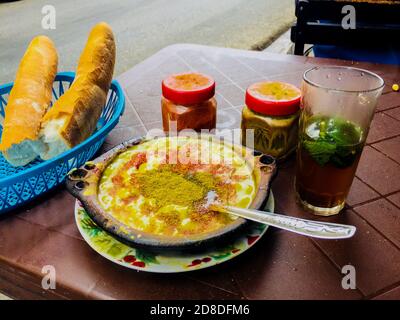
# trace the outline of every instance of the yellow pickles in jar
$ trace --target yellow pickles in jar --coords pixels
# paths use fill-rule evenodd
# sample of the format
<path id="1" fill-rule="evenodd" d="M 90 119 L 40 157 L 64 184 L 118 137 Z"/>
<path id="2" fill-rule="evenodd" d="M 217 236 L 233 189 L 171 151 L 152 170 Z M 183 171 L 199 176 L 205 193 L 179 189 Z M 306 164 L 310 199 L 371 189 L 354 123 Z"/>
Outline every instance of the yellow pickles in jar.
<path id="1" fill-rule="evenodd" d="M 272 155 L 279 160 L 283 160 L 296 149 L 298 133 L 298 122 L 300 111 L 300 90 L 291 84 L 280 82 L 265 81 L 253 84 L 247 89 L 246 96 L 246 104 L 243 109 L 241 126 L 242 130 L 242 144 L 255 149 L 266 154 Z M 254 130 L 254 141 L 251 141 L 247 130 Z M 248 145 L 253 143 L 254 146 Z"/>

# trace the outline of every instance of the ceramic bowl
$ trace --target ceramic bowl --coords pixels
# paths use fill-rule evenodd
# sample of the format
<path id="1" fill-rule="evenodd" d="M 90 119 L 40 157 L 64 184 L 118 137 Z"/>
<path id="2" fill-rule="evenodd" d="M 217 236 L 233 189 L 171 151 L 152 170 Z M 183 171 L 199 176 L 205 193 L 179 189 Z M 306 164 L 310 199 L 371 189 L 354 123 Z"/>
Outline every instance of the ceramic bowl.
<path id="1" fill-rule="evenodd" d="M 184 237 L 175 237 L 163 236 L 144 232 L 133 228 L 122 223 L 114 218 L 111 214 L 104 210 L 99 202 L 97 191 L 99 182 L 106 167 L 116 156 L 122 153 L 131 147 L 147 141 L 147 138 L 138 138 L 120 144 L 101 156 L 77 169 L 72 170 L 67 176 L 66 185 L 69 192 L 80 201 L 87 212 L 97 225 L 120 241 L 128 245 L 140 247 L 144 247 L 149 250 L 160 251 L 170 250 L 175 251 L 194 251 L 194 250 L 212 246 L 230 239 L 234 235 L 245 227 L 249 222 L 242 218 L 237 218 L 230 223 L 219 229 L 206 233 Z M 258 209 L 262 208 L 269 196 L 271 182 L 276 170 L 276 164 L 274 158 L 256 151 L 252 151 L 246 148 L 246 156 L 242 158 L 250 162 L 249 154 L 254 164 L 253 169 L 253 175 L 257 177 L 258 187 L 253 200 L 251 203 L 250 208 Z M 239 146 L 234 147 L 242 149 L 245 147 Z"/>

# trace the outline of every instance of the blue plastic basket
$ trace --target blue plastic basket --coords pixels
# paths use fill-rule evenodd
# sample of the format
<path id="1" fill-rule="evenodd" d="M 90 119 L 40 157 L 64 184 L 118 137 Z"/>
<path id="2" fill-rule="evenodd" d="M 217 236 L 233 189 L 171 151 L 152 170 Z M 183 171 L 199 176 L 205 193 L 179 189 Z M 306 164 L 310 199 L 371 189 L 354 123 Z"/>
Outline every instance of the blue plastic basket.
<path id="1" fill-rule="evenodd" d="M 96 132 L 82 143 L 52 159 L 45 161 L 38 159 L 23 167 L 12 167 L 0 153 L 0 214 L 15 208 L 50 190 L 63 182 L 67 174 L 71 169 L 82 165 L 93 157 L 104 141 L 108 133 L 115 127 L 124 111 L 125 104 L 125 100 L 123 92 L 118 82 L 114 80 L 111 85 L 105 107 L 98 122 Z M 75 74 L 72 72 L 63 72 L 56 75 L 53 87 L 53 102 L 59 98 L 70 86 L 74 79 Z M 11 83 L 0 86 L 0 113 L 4 118 L 4 112 L 13 83 Z M 2 132 L 2 124 L 0 124 L 0 135 Z"/>

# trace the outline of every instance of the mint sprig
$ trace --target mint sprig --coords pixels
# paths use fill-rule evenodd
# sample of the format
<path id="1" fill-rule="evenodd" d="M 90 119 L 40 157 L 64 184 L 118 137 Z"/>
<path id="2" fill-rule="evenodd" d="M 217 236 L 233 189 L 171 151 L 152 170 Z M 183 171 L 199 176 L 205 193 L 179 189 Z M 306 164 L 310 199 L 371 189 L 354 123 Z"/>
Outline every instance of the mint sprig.
<path id="1" fill-rule="evenodd" d="M 362 133 L 360 128 L 351 122 L 336 118 L 327 119 L 321 117 L 310 121 L 310 126 L 317 127 L 319 130 L 319 134 L 317 138 L 311 139 L 307 136 L 303 136 L 302 143 L 304 148 L 310 155 L 320 166 L 324 166 L 329 162 L 339 168 L 345 168 L 352 165 L 359 155 L 362 150 L 363 145 L 361 142 Z"/>
<path id="2" fill-rule="evenodd" d="M 304 140 L 303 144 L 305 148 L 311 156 L 318 164 L 322 166 L 328 163 L 330 159 L 335 153 L 336 147 L 334 144 L 324 141 L 310 141 Z"/>

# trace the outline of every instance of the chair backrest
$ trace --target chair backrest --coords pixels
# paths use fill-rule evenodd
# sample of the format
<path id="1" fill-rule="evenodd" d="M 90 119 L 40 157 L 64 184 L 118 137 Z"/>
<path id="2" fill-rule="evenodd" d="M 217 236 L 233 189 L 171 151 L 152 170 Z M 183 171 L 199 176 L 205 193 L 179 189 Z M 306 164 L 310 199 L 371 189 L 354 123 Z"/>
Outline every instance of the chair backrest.
<path id="1" fill-rule="evenodd" d="M 295 45 L 295 54 L 303 55 L 304 44 L 324 44 L 345 45 L 386 44 L 384 45 L 397 44 L 400 37 L 400 0 L 364 0 L 348 1 L 326 0 L 295 0 L 296 4 L 296 11 L 297 23 L 292 27 L 291 34 L 291 38 Z M 354 13 L 355 24 L 355 28 L 344 28 L 342 23 L 344 19 L 350 12 L 347 6 L 353 6 L 349 9 Z"/>
<path id="2" fill-rule="evenodd" d="M 333 22 L 341 22 L 346 13 L 342 13 L 342 9 L 348 5 L 353 6 L 355 10 L 357 23 L 364 24 L 391 24 L 400 25 L 400 0 L 359 0 L 353 1 L 349 0 L 345 1 L 329 0 L 295 0 L 296 5 L 296 9 L 295 13 L 298 19 L 303 19 L 309 21 L 325 20 Z"/>

